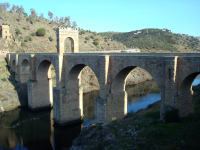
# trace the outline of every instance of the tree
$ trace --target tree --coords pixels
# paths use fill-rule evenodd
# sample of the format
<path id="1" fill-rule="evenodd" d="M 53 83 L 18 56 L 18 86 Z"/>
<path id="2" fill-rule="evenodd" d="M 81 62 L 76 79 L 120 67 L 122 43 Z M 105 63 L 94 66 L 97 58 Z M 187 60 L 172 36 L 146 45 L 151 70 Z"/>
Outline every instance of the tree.
<path id="1" fill-rule="evenodd" d="M 72 27 L 75 28 L 77 27 L 77 24 L 75 20 L 73 23 L 72 21 Z"/>
<path id="2" fill-rule="evenodd" d="M 32 17 L 36 18 L 37 16 L 37 15 L 36 11 L 32 8 L 30 9 L 31 15 Z"/>
<path id="3" fill-rule="evenodd" d="M 67 23 L 69 19 L 70 18 L 66 17 L 64 19 L 64 24 L 67 25 Z"/>
<path id="4" fill-rule="evenodd" d="M 64 17 L 60 17 L 59 22 L 61 24 L 65 23 L 64 22 Z"/>
<path id="5" fill-rule="evenodd" d="M 48 14 L 49 18 L 52 19 L 53 17 L 53 13 L 49 11 Z"/>
<path id="6" fill-rule="evenodd" d="M 43 28 L 39 28 L 36 33 L 37 33 L 38 36 L 44 36 L 46 34 L 46 30 Z"/>
<path id="7" fill-rule="evenodd" d="M 16 12 L 16 7 L 13 3 L 13 5 L 11 9 L 12 12 Z"/>

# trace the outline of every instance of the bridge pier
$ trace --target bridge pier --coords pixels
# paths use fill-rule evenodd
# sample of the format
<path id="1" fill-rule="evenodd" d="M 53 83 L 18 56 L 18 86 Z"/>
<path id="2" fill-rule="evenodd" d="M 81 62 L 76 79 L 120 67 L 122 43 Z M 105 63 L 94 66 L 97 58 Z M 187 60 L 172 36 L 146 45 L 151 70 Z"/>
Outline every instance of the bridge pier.
<path id="1" fill-rule="evenodd" d="M 106 98 L 107 99 L 95 98 L 95 122 L 104 123 L 108 123 L 112 121 L 117 119 L 121 119 L 124 118 L 127 113 L 127 95 L 126 91 L 120 91 L 122 92 L 110 93 L 108 94 Z"/>
<path id="2" fill-rule="evenodd" d="M 36 80 L 31 81 L 31 80 L 27 82 L 28 90 L 28 106 L 31 110 L 35 110 L 51 108 L 52 106 L 53 99 L 52 86 L 52 81 L 50 78 L 49 80 L 39 81 L 34 81 Z"/>
<path id="3" fill-rule="evenodd" d="M 83 112 L 83 93 L 82 89 L 78 86 L 75 90 L 75 88 L 68 89 L 64 88 L 58 89 L 60 88 L 54 88 L 53 91 L 53 96 L 54 110 L 53 108 L 54 116 L 54 124 L 59 126 L 63 126 L 72 124 L 82 122 Z"/>

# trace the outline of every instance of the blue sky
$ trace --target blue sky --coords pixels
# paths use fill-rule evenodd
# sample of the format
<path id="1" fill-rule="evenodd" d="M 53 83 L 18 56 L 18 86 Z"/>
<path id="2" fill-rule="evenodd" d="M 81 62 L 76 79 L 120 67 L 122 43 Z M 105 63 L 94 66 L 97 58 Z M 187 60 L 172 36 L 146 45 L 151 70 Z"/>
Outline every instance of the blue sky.
<path id="1" fill-rule="evenodd" d="M 200 36 L 200 0 L 168 0 L 164 1 L 158 0 L 98 0 L 58 0 L 54 1 L 48 0 L 35 0 L 31 1 L 25 0 L 10 0 L 1 2 L 9 2 L 10 4 L 21 5 L 25 8 L 25 11 L 29 14 L 31 8 L 35 9 L 37 13 L 43 13 L 46 18 L 48 18 L 48 11 L 51 11 L 55 15 L 60 16 L 70 16 L 72 21 L 77 21 L 78 27 L 88 30 L 99 32 L 109 31 L 128 32 L 141 29 L 148 28 L 160 28 L 158 29 L 166 28 L 170 30 L 175 33 L 182 33 L 194 36 Z"/>

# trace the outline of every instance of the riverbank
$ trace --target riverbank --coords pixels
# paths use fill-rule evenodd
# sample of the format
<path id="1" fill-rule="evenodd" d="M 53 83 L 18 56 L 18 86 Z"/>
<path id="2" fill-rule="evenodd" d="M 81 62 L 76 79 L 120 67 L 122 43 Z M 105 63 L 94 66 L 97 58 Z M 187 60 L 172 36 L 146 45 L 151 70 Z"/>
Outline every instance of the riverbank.
<path id="1" fill-rule="evenodd" d="M 124 119 L 120 120 L 116 120 L 108 124 L 93 124 L 83 129 L 77 139 L 74 140 L 71 150 L 100 149 L 98 150 L 106 149 L 104 150 L 124 149 L 128 150 L 137 149 L 160 149 L 169 150 L 182 149 L 180 150 L 193 149 L 191 150 L 199 149 L 200 145 L 200 90 L 200 85 L 192 87 L 195 94 L 193 98 L 194 103 L 194 107 L 195 113 L 187 117 L 181 118 L 179 122 L 165 123 L 159 120 L 160 114 L 160 100 L 150 105 L 145 109 L 140 110 L 135 113 L 129 113 Z"/>
<path id="2" fill-rule="evenodd" d="M 1 71 L 0 78 L 0 113 L 5 111 L 9 111 L 15 109 L 15 108 L 27 105 L 28 101 L 27 97 L 28 99 L 26 88 L 24 85 L 21 85 L 15 81 L 15 73 L 9 71 L 9 67 L 6 61 L 4 61 L 6 60 L 0 61 L 0 73 Z M 89 67 L 86 67 L 82 70 L 81 75 L 81 86 L 83 90 L 83 93 L 87 93 L 93 91 L 99 90 L 99 84 L 97 79 L 94 73 Z M 151 80 L 152 78 L 146 71 L 140 68 L 136 67 L 129 75 L 126 83 L 127 85 L 136 84 L 143 82 L 147 80 Z M 55 69 L 51 69 L 53 82 L 53 85 L 55 88 L 56 84 Z"/>

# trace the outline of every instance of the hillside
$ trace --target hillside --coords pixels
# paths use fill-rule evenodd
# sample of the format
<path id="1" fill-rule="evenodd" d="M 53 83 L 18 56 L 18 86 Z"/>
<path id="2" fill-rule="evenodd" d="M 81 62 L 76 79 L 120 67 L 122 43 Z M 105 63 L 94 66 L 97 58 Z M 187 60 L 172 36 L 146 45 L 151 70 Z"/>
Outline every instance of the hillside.
<path id="1" fill-rule="evenodd" d="M 160 52 L 164 51 L 169 52 L 186 52 L 199 51 L 200 49 L 200 42 L 197 38 L 183 34 L 175 34 L 166 29 L 167 30 L 155 29 L 144 29 L 142 30 L 138 30 L 130 32 L 114 34 L 112 35 L 113 39 L 119 42 L 121 42 L 128 47 L 136 47 L 144 51 L 155 51 Z"/>
<path id="2" fill-rule="evenodd" d="M 10 32 L 13 36 L 13 38 L 9 41 L 2 39 L 0 41 L 0 47 L 3 48 L 7 49 L 7 48 L 12 52 L 55 52 L 57 51 L 56 44 L 57 46 L 56 39 L 56 28 L 63 26 L 62 24 L 55 22 L 47 20 L 48 19 L 35 18 L 14 12 L 9 11 L 5 11 L 2 13 L 1 11 L 0 18 L 0 25 L 6 25 L 6 24 L 10 26 Z M 104 35 L 89 31 L 79 30 L 79 48 L 80 52 L 87 51 L 94 51 L 117 50 L 122 50 L 126 49 L 126 46 L 119 42 L 114 41 L 110 38 Z M 39 28 L 43 28 L 47 31 L 45 36 L 38 36 L 34 35 Z M 68 38 L 65 42 L 66 48 L 66 52 L 70 52 L 71 42 Z M 98 41 L 98 45 L 95 45 L 94 42 L 95 40 Z M 22 32 L 17 32 L 16 33 L 17 29 Z M 50 37 L 52 37 L 52 41 L 50 41 Z"/>

